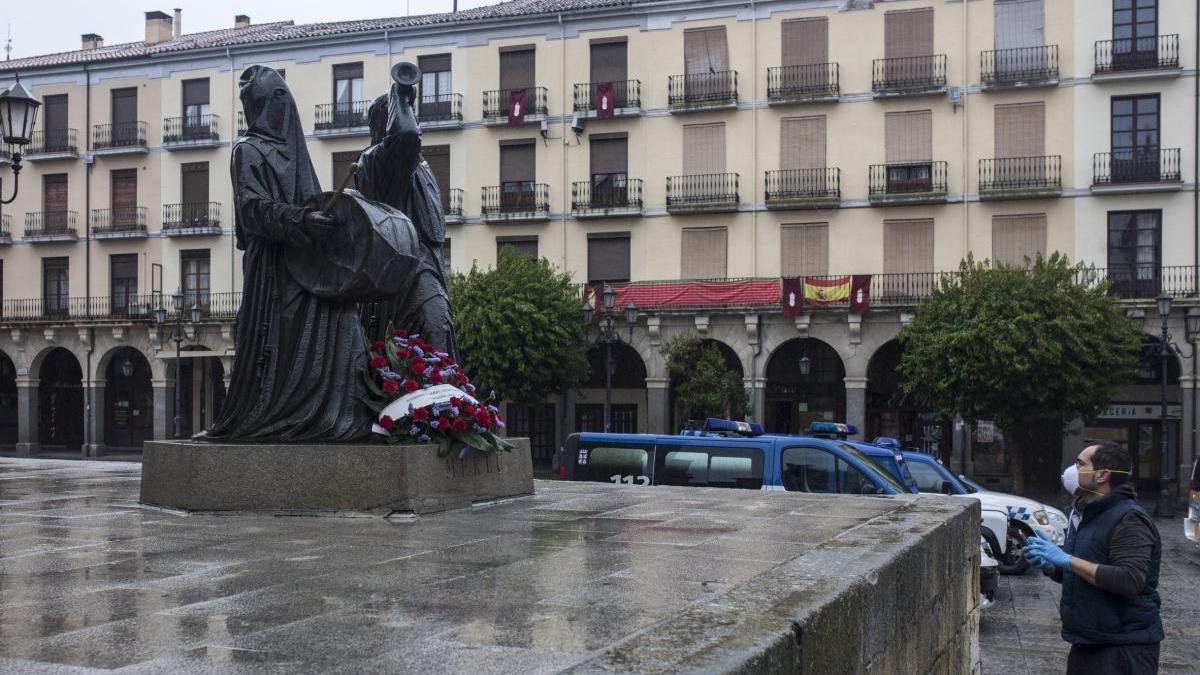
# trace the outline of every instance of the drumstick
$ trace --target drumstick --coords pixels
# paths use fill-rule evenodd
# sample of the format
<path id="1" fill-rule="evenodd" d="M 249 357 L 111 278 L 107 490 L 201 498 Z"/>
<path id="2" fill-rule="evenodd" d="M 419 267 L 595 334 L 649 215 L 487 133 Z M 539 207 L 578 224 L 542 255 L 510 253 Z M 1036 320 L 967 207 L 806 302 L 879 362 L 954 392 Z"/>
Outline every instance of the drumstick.
<path id="1" fill-rule="evenodd" d="M 357 163 L 350 164 L 346 175 L 338 186 L 337 189 L 327 202 L 321 212 L 326 216 L 331 216 L 332 210 L 341 194 L 348 186 L 350 181 L 356 173 L 357 169 Z"/>

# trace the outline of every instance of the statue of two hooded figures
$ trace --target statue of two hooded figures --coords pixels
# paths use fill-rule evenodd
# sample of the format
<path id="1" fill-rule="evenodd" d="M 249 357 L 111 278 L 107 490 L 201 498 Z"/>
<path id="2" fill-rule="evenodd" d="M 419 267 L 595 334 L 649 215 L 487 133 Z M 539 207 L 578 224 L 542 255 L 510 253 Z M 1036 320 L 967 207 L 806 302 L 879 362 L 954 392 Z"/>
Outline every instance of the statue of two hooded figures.
<path id="1" fill-rule="evenodd" d="M 248 129 L 232 146 L 231 171 L 235 196 L 235 242 L 243 254 L 243 292 L 236 327 L 234 363 L 222 410 L 202 438 L 238 442 L 354 442 L 369 438 L 374 417 L 360 399 L 366 394 L 361 372 L 368 364 L 361 306 L 372 306 L 376 331 L 393 323 L 454 354 L 454 340 L 441 256 L 445 225 L 438 188 L 427 164 L 420 159 L 420 132 L 413 106 L 415 95 L 411 85 L 395 84 L 371 106 L 372 144 L 359 159 L 356 191 L 322 192 L 309 156 L 296 104 L 282 76 L 270 67 L 252 66 L 240 75 L 240 94 Z"/>

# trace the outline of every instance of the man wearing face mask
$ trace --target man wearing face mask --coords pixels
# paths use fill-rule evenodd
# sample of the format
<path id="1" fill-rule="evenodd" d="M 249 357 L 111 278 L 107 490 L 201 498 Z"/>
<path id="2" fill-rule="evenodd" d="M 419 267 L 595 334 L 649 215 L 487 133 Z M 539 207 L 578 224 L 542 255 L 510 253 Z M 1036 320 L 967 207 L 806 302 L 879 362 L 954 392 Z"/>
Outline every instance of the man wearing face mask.
<path id="1" fill-rule="evenodd" d="M 1072 644 L 1066 673 L 1096 675 L 1157 673 L 1160 643 L 1164 638 L 1157 587 L 1162 549 L 1159 533 L 1149 514 L 1137 504 L 1135 489 L 1130 483 L 1132 463 L 1128 450 L 1114 443 L 1103 443 L 1085 448 L 1062 476 L 1063 487 L 1075 496 L 1066 540 L 1062 549 L 1047 539 L 1033 536 L 1024 548 L 1026 558 L 1063 586 L 1060 607 L 1063 639 Z"/>

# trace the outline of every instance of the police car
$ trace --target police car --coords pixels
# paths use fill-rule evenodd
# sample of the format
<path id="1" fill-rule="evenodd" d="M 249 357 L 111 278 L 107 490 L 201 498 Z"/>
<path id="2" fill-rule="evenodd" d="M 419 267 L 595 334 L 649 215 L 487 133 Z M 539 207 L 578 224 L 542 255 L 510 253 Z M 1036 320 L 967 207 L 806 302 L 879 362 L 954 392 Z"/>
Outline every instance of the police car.
<path id="1" fill-rule="evenodd" d="M 1193 465 L 1190 485 L 1188 514 L 1184 520 L 1185 535 L 1188 540 L 1200 546 L 1200 457 Z"/>

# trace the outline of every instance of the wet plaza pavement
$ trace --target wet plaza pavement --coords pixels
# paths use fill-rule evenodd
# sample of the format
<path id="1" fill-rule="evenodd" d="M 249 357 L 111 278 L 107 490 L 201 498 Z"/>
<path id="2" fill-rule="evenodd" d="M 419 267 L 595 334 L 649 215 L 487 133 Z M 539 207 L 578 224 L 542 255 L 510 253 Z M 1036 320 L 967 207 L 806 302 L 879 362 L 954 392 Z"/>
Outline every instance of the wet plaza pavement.
<path id="1" fill-rule="evenodd" d="M 539 482 L 535 496 L 417 519 L 184 515 L 138 505 L 138 463 L 0 459 L 0 672 L 67 673 L 117 670 L 123 673 L 204 672 L 557 672 L 581 663 L 677 613 L 718 596 L 869 520 L 902 521 L 903 500 L 664 488 L 651 490 L 582 483 Z"/>

